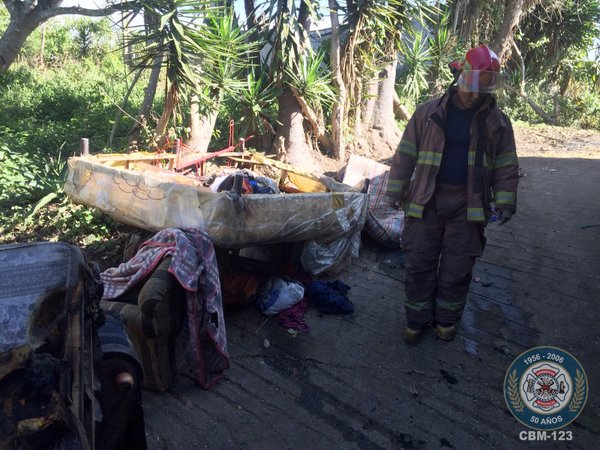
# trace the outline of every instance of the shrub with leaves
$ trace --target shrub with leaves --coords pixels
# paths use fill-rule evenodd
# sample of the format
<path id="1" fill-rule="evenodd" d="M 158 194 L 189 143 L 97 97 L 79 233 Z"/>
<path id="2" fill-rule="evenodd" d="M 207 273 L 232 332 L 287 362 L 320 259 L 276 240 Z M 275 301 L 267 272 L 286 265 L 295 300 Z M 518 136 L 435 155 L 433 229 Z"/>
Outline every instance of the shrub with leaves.
<path id="1" fill-rule="evenodd" d="M 277 113 L 277 99 L 280 94 L 280 89 L 276 88 L 274 83 L 270 82 L 267 75 L 268 69 L 264 66 L 264 70 L 259 70 L 255 75 L 251 70 L 247 75 L 242 88 L 237 96 L 226 97 L 225 107 L 220 113 L 215 131 L 216 134 L 221 130 L 226 130 L 230 119 L 234 118 L 236 138 L 244 138 L 250 135 L 265 135 L 274 131 Z M 222 147 L 227 143 L 228 135 L 212 136 Z M 250 143 L 255 146 L 255 141 Z"/>
<path id="2" fill-rule="evenodd" d="M 406 38 L 402 39 L 401 50 L 401 59 L 402 69 L 400 77 L 400 83 L 402 95 L 416 104 L 420 103 L 423 94 L 427 94 L 429 86 L 427 78 L 429 71 L 429 67 L 432 61 L 431 50 L 428 46 L 428 42 L 422 31 L 413 28 L 409 29 Z"/>

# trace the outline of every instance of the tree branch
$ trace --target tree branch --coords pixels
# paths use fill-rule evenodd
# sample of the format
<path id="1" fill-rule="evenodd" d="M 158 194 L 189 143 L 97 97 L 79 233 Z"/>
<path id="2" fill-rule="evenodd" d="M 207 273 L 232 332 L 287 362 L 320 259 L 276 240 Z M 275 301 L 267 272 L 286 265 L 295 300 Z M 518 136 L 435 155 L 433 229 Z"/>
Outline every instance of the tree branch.
<path id="1" fill-rule="evenodd" d="M 394 89 L 393 97 L 394 95 L 393 102 L 393 108 L 396 119 L 401 120 L 407 121 L 410 119 L 410 115 L 405 105 L 401 101 L 398 95 Z"/>
<path id="2" fill-rule="evenodd" d="M 324 124 L 319 119 L 317 115 L 307 103 L 301 94 L 295 88 L 290 86 L 291 91 L 298 102 L 301 108 L 304 115 L 305 119 L 309 121 L 320 143 L 328 150 L 332 150 L 332 143 L 325 130 Z"/>
<path id="3" fill-rule="evenodd" d="M 520 91 L 522 95 L 525 95 L 525 83 L 526 71 L 523 58 L 521 53 L 515 41 L 513 39 L 512 44 L 512 46 L 519 64 L 521 70 Z"/>
<path id="4" fill-rule="evenodd" d="M 517 89 L 511 86 L 507 85 L 506 84 L 506 88 L 510 91 L 519 95 L 525 100 L 539 117 L 547 124 L 555 126 L 558 124 L 556 119 L 553 118 L 548 114 L 532 99 L 529 96 L 526 92 L 521 92 Z"/>
<path id="5" fill-rule="evenodd" d="M 109 15 L 116 12 L 140 9 L 141 7 L 139 3 L 135 1 L 131 1 L 112 5 L 111 5 L 101 9 L 94 9 L 84 8 L 76 6 L 72 7 L 63 7 L 53 8 L 40 12 L 39 16 L 42 21 L 61 15 L 80 15 L 90 17 L 100 17 Z"/>
<path id="6" fill-rule="evenodd" d="M 510 91 L 517 93 L 524 99 L 525 99 L 530 106 L 542 119 L 546 123 L 552 125 L 557 125 L 557 120 L 545 112 L 534 100 L 530 98 L 525 89 L 525 81 L 526 71 L 525 64 L 520 51 L 514 40 L 513 39 L 512 46 L 518 63 L 520 67 L 521 73 L 521 78 L 520 82 L 519 89 L 507 86 Z"/>

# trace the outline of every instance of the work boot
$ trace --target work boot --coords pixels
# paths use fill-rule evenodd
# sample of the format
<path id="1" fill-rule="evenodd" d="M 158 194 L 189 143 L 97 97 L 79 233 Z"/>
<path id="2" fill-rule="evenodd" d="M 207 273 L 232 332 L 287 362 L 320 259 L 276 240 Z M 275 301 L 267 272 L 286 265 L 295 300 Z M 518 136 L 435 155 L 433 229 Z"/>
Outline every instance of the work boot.
<path id="1" fill-rule="evenodd" d="M 404 330 L 403 337 L 405 342 L 410 343 L 414 343 L 422 336 L 423 332 L 423 327 L 418 328 L 414 328 L 410 327 L 407 325 Z"/>
<path id="2" fill-rule="evenodd" d="M 437 324 L 435 328 L 435 331 L 438 338 L 444 341 L 451 341 L 454 339 L 457 329 L 455 323 L 448 326 L 444 326 Z"/>

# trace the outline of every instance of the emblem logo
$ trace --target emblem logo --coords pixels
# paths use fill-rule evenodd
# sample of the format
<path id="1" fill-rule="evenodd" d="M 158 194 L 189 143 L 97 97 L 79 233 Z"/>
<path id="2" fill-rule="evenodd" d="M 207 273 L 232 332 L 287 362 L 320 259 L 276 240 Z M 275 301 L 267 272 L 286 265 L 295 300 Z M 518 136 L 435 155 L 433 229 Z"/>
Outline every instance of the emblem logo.
<path id="1" fill-rule="evenodd" d="M 539 430 L 551 430 L 561 428 L 575 420 L 584 408 L 588 392 L 588 384 L 585 372 L 580 363 L 569 353 L 559 348 L 546 346 L 533 348 L 521 354 L 513 361 L 506 374 L 504 385 L 504 396 L 508 407 L 515 418 L 528 427 Z"/>

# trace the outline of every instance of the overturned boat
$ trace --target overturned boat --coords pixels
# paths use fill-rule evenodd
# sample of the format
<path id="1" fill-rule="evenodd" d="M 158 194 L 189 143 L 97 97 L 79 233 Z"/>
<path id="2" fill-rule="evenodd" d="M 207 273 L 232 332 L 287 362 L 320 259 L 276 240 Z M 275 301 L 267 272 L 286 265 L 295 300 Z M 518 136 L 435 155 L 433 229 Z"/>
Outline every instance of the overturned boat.
<path id="1" fill-rule="evenodd" d="M 75 202 L 98 208 L 118 222 L 151 231 L 167 228 L 185 228 L 198 227 L 207 233 L 216 246 L 231 248 L 286 242 L 304 242 L 301 260 L 305 269 L 313 273 L 319 273 L 330 268 L 350 255 L 357 256 L 360 239 L 368 208 L 368 195 L 357 191 L 263 194 L 240 195 L 235 192 L 215 192 L 198 181 L 173 170 L 149 163 L 161 160 L 162 166 L 169 167 L 170 154 L 139 153 L 129 154 L 103 154 L 69 158 L 65 192 Z M 282 170 L 287 177 L 295 172 L 291 170 Z M 257 164 L 268 164 L 270 160 L 263 158 Z M 314 190 L 328 190 L 323 186 Z"/>

